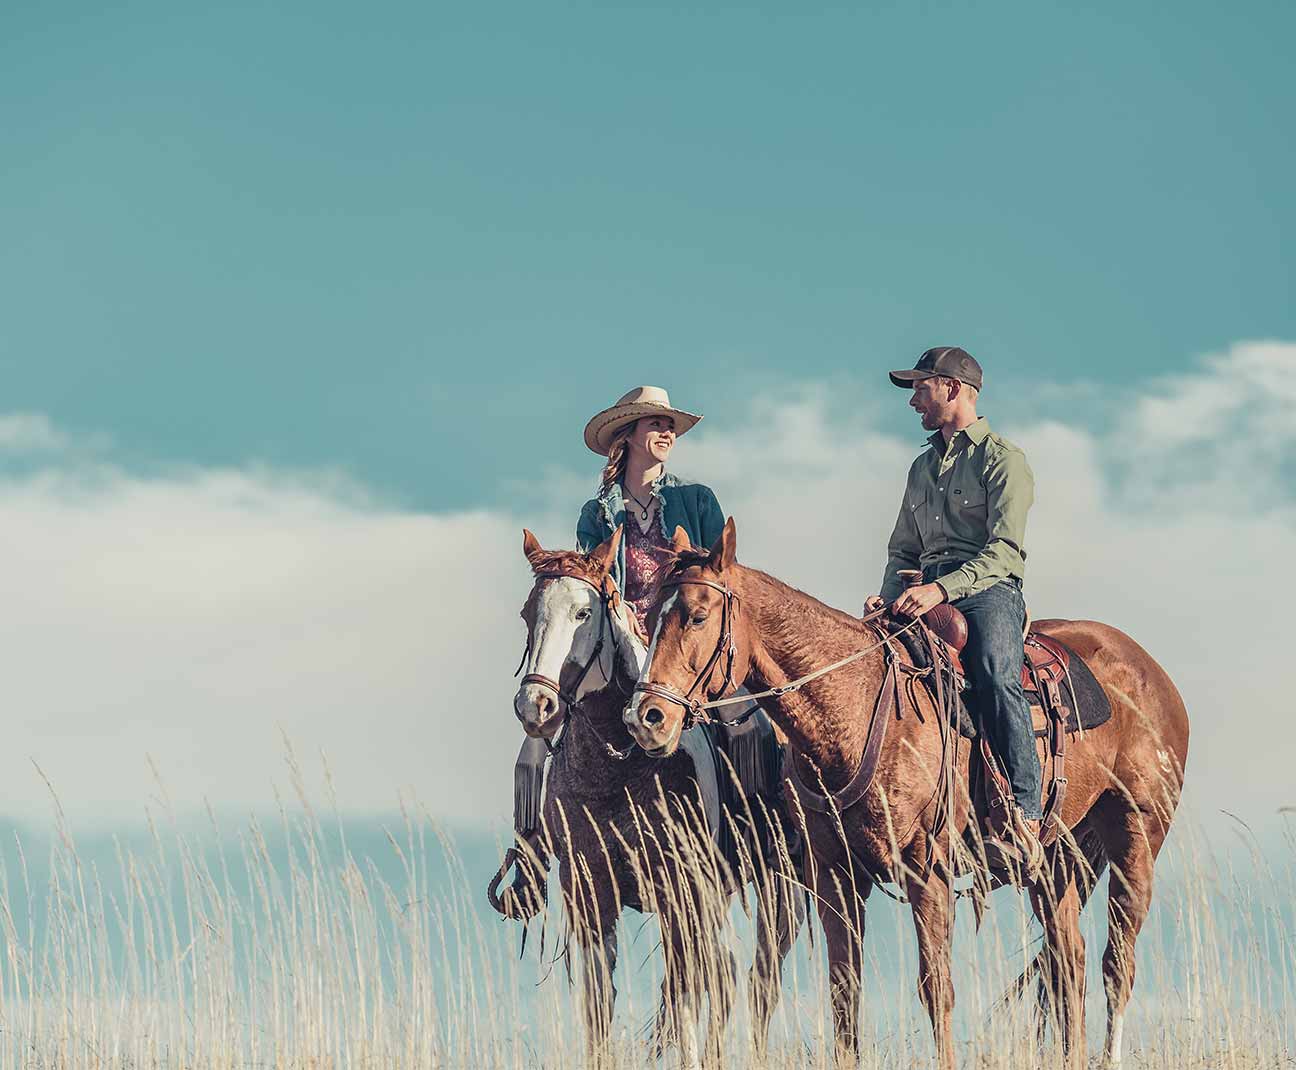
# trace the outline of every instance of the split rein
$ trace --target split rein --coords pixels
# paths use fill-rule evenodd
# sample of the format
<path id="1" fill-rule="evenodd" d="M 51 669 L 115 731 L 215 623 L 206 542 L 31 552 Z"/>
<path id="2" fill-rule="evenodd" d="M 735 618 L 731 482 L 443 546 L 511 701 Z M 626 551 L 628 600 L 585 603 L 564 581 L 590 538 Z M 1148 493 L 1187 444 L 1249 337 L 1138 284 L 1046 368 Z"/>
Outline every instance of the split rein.
<path id="1" fill-rule="evenodd" d="M 895 636 L 919 625 L 922 617 L 916 617 L 908 624 L 885 636 L 878 642 L 788 683 L 755 693 L 733 694 L 703 702 L 693 695 L 711 676 L 722 657 L 726 659 L 724 684 L 721 689 L 722 694 L 733 686 L 733 665 L 737 652 L 733 632 L 733 604 L 739 596 L 725 585 L 701 578 L 682 578 L 665 581 L 661 589 L 690 585 L 707 586 L 723 595 L 721 634 L 712 655 L 687 692 L 681 693 L 664 684 L 653 682 L 637 682 L 632 693 L 654 696 L 683 707 L 685 711 L 684 731 L 698 722 L 711 720 L 708 711 L 742 702 L 752 702 L 769 697 L 780 697 L 798 691 L 807 684 L 861 659 L 888 645 Z M 861 623 L 870 624 L 887 613 L 890 607 L 884 606 L 860 618 Z M 651 671 L 651 664 L 644 671 Z"/>

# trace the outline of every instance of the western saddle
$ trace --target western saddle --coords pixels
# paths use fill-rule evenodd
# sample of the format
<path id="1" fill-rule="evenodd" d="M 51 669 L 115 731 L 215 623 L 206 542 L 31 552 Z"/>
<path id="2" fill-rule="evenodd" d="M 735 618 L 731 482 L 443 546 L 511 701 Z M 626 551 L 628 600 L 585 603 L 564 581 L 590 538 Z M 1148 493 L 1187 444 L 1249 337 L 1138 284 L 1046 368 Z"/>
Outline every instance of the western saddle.
<path id="1" fill-rule="evenodd" d="M 1069 687 L 1070 652 L 1053 638 L 1032 628 L 1028 619 L 1025 637 L 1021 682 L 1028 699 L 1035 736 L 1048 740 L 1045 759 L 1048 766 L 1040 840 L 1045 847 L 1054 841 L 1061 830 L 1061 811 L 1067 785 L 1065 769 L 1068 718 L 1075 724 L 1080 723 L 1080 710 L 1071 710 L 1064 694 L 1069 693 L 1074 701 L 1074 689 Z M 958 693 L 970 688 L 959 656 L 968 639 L 968 625 L 963 613 L 945 602 L 928 611 L 923 618 L 929 632 L 930 648 Z M 978 727 L 978 747 L 982 760 L 981 792 L 985 819 L 993 830 L 1002 832 L 1013 800 L 1012 790 L 984 732 Z M 1063 689 L 1063 681 L 1068 681 L 1067 693 Z"/>

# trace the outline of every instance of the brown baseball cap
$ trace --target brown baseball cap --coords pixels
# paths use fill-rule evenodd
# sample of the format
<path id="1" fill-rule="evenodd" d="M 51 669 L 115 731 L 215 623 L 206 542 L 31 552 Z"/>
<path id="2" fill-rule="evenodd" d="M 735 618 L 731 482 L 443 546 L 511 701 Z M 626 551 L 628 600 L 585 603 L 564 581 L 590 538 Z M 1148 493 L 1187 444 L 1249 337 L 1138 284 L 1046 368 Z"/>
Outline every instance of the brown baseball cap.
<path id="1" fill-rule="evenodd" d="M 973 387 L 979 391 L 982 384 L 982 369 L 978 362 L 963 348 L 943 346 L 930 349 L 924 352 L 912 370 L 896 370 L 889 373 L 891 381 L 898 387 L 910 389 L 915 381 L 938 376 L 956 379 Z"/>

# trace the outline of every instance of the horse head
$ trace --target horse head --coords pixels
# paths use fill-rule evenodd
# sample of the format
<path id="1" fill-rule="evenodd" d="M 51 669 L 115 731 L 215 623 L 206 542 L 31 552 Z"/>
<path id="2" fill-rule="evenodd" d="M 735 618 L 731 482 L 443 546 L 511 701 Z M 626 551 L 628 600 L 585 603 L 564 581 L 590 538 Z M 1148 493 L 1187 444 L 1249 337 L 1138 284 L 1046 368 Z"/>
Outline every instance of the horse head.
<path id="1" fill-rule="evenodd" d="M 528 634 L 525 672 L 514 702 L 514 711 L 529 736 L 551 740 L 563 725 L 569 708 L 589 695 L 611 686 L 620 673 L 627 686 L 638 677 L 646 645 L 639 635 L 637 623 L 610 575 L 623 530 L 619 526 L 607 540 L 588 554 L 566 551 L 546 551 L 530 531 L 524 530 L 523 551 L 534 573 L 534 585 L 521 612 Z"/>
<path id="2" fill-rule="evenodd" d="M 668 757 L 678 748 L 681 732 L 699 718 L 706 718 L 702 703 L 732 693 L 746 678 L 750 649 L 743 633 L 738 595 L 730 586 L 735 568 L 736 526 L 730 517 L 711 551 L 693 549 L 683 528 L 677 528 L 673 542 L 675 561 L 664 574 L 648 623 L 651 641 L 639 683 L 623 718 L 630 735 L 641 748 L 655 757 Z"/>

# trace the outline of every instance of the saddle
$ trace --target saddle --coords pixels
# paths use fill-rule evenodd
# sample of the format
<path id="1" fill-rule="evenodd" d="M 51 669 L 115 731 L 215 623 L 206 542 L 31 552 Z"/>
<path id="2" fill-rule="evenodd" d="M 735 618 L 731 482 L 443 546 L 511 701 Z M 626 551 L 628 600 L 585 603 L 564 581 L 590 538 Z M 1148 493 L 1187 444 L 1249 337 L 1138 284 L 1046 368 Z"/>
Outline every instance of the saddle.
<path id="1" fill-rule="evenodd" d="M 1110 704 L 1082 660 L 1057 639 L 1031 628 L 1025 637 L 1021 681 L 1030 708 L 1035 736 L 1046 741 L 1044 760 L 1048 772 L 1040 839 L 1045 847 L 1053 842 L 1061 831 L 1061 810 L 1067 787 L 1066 758 L 1068 736 L 1110 719 Z M 962 612 L 945 602 L 924 614 L 927 635 L 905 644 L 917 662 L 943 675 L 946 695 L 950 695 L 961 734 L 976 738 L 981 761 L 970 769 L 973 796 L 984 819 L 994 830 L 1002 830 L 1014 800 L 1012 790 L 984 733 L 976 730 L 974 719 L 969 716 L 960 695 L 970 688 L 960 655 L 968 639 L 968 625 Z M 1085 685 L 1078 689 L 1072 676 L 1073 670 Z M 928 677 L 929 689 L 936 698 L 936 689 Z"/>
<path id="2" fill-rule="evenodd" d="M 1038 695 L 1043 711 L 1061 709 L 1068 720 L 1075 722 L 1076 712 L 1064 702 L 1061 688 L 1070 669 L 1071 653 L 1063 644 L 1032 627 L 1025 638 L 1021 682 L 1024 691 Z M 939 654 L 944 656 L 947 666 L 959 683 L 959 690 L 966 688 L 966 677 L 960 656 L 968 638 L 968 625 L 962 612 L 946 602 L 925 613 L 924 622 L 940 642 L 936 647 Z"/>

